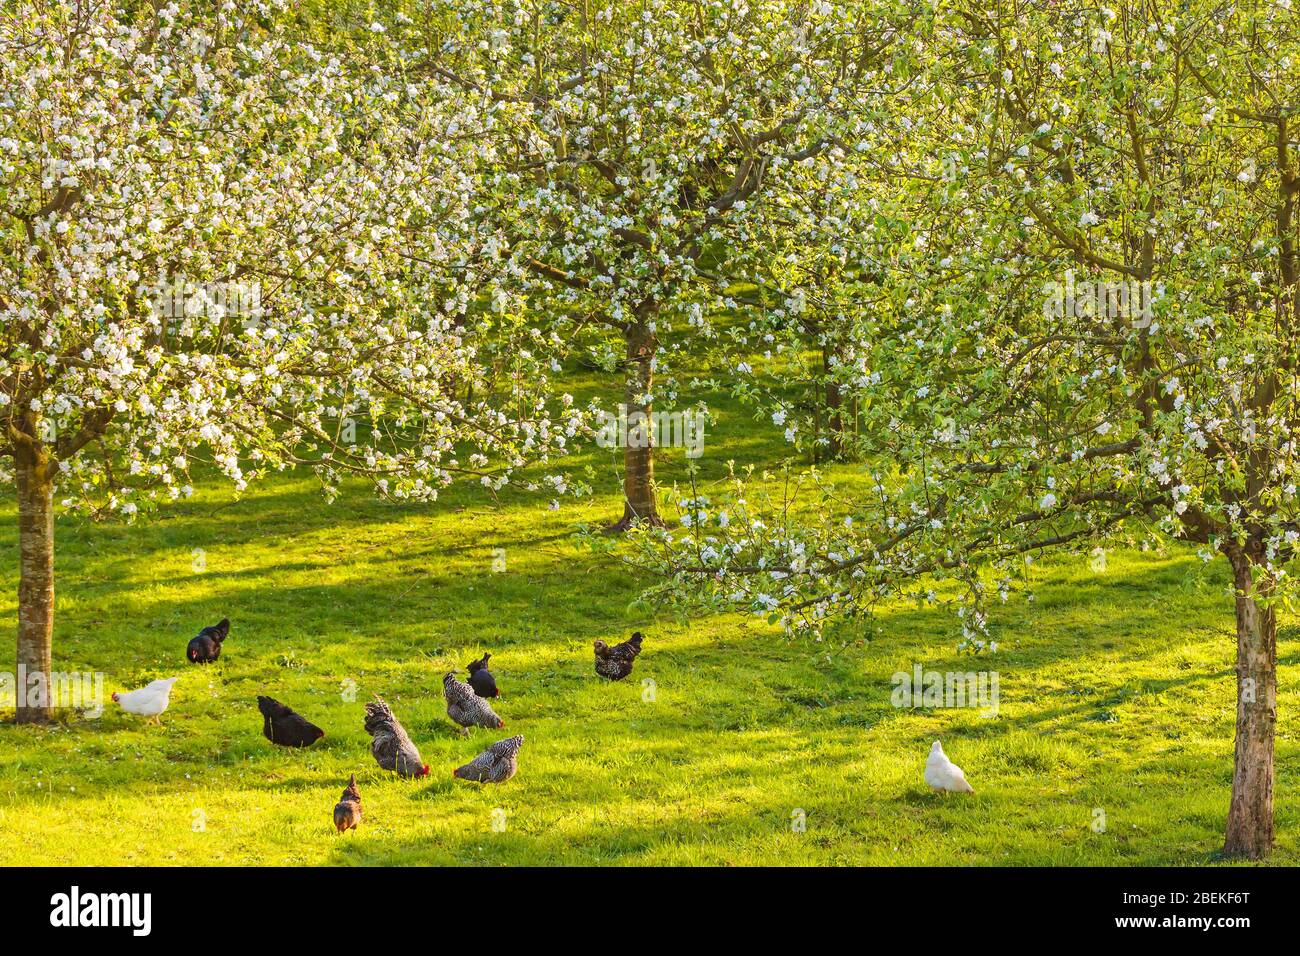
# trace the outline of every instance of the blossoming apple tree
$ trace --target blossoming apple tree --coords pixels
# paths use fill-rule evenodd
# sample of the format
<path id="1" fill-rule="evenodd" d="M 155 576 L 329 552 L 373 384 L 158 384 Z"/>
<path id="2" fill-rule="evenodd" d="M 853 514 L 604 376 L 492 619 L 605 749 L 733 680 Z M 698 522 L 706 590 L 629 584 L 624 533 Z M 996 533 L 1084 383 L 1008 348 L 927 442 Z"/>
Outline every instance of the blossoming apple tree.
<path id="1" fill-rule="evenodd" d="M 889 206 L 876 194 L 891 189 L 877 178 L 874 161 L 858 151 L 837 145 L 799 167 L 799 183 L 778 201 L 778 209 L 755 229 L 756 247 L 752 294 L 740 296 L 744 320 L 731 323 L 719 333 L 718 362 L 736 371 L 729 384 L 734 395 L 766 412 L 796 448 L 808 452 L 813 462 L 838 461 L 869 453 L 859 426 L 861 393 L 873 374 L 866 360 L 875 312 L 888 303 L 888 293 L 881 285 L 883 261 L 895 239 L 880 212 Z"/>
<path id="2" fill-rule="evenodd" d="M 830 120 L 862 95 L 898 37 L 896 21 L 859 4 L 653 0 L 636 4 L 599 0 L 580 4 L 483 0 L 454 4 L 455 18 L 440 17 L 438 1 L 425 7 L 431 74 L 459 85 L 468 100 L 492 106 L 499 161 L 488 173 L 492 196 L 487 212 L 504 232 L 512 272 L 502 294 L 520 299 L 573 346 L 586 349 L 600 367 L 625 372 L 624 399 L 630 416 L 648 416 L 675 354 L 684 343 L 712 337 L 711 315 L 736 304 L 734 285 L 751 279 L 759 222 L 776 211 L 797 167 L 831 148 Z M 654 450 L 650 443 L 629 442 L 624 454 L 624 514 L 614 529 L 661 522 L 654 490 Z"/>
<path id="3" fill-rule="evenodd" d="M 685 505 L 686 534 L 661 534 L 648 553 L 673 588 L 721 605 L 747 605 L 794 630 L 860 611 L 901 592 L 931 595 L 936 577 L 962 586 L 962 627 L 973 648 L 989 627 L 987 597 L 1011 588 L 1029 556 L 1050 549 L 1084 549 L 1132 536 L 1192 542 L 1206 560 L 1219 555 L 1230 568 L 1236 615 L 1236 744 L 1224 850 L 1261 858 L 1273 844 L 1273 757 L 1278 603 L 1297 593 L 1293 567 L 1300 534 L 1296 440 L 1300 419 L 1300 257 L 1296 211 L 1300 188 L 1295 106 L 1300 95 L 1300 25 L 1286 3 L 1224 7 L 1197 2 L 1086 8 L 967 8 L 940 13 L 917 97 L 897 121 L 870 132 L 881 179 L 897 185 L 883 219 L 895 235 L 885 282 L 891 300 L 872 318 L 867 380 L 857 383 L 875 469 L 868 491 L 849 495 L 817 471 L 778 487 L 738 477 L 717 490 L 701 489 Z"/>
<path id="4" fill-rule="evenodd" d="M 51 710 L 39 679 L 50 672 L 54 615 L 54 518 L 59 505 L 127 515 L 190 494 L 190 465 L 207 462 L 240 487 L 264 472 L 299 465 L 314 468 L 328 488 L 357 475 L 389 495 L 427 500 L 455 477 L 475 477 L 499 488 L 517 465 L 558 452 L 577 426 L 572 415 L 550 416 L 542 399 L 547 377 L 524 349 L 492 349 L 471 308 L 483 249 L 469 222 L 466 158 L 476 147 L 459 107 L 428 84 L 402 83 L 404 51 L 365 30 L 349 59 L 292 40 L 280 4 L 57 2 L 12 3 L 0 17 L 0 456 L 18 499 L 21 559 L 17 659 L 32 677 L 35 694 L 19 695 L 18 721 L 43 721 Z"/>

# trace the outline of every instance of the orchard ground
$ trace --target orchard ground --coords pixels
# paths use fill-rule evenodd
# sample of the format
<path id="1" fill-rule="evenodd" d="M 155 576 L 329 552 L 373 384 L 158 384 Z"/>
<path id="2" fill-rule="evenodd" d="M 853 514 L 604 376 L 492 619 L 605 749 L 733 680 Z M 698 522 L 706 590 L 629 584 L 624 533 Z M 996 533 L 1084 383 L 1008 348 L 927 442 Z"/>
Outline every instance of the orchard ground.
<path id="1" fill-rule="evenodd" d="M 161 729 L 108 703 L 99 720 L 69 715 L 51 728 L 0 726 L 0 864 L 1204 864 L 1218 861 L 1233 765 L 1233 623 L 1225 563 L 1203 564 L 1191 550 L 1111 552 L 1101 573 L 1086 554 L 1034 562 L 1034 601 L 1017 595 L 993 612 L 994 655 L 957 655 L 958 623 L 950 611 L 895 604 L 875 624 L 846 625 L 819 644 L 785 637 L 755 617 L 658 618 L 635 600 L 648 582 L 573 538 L 574 525 L 616 518 L 622 508 L 611 478 L 617 450 L 592 450 L 601 495 L 551 511 L 544 496 L 509 496 L 498 504 L 476 489 L 455 489 L 433 506 L 384 503 L 359 486 L 325 506 L 310 475 L 290 475 L 257 486 L 239 500 L 219 481 L 203 482 L 195 498 L 133 526 L 59 519 L 55 668 L 106 673 L 105 694 L 180 675 Z M 1275 864 L 1300 864 L 1300 745 L 1292 719 L 1300 699 L 1292 614 L 1283 613 L 1279 673 Z M 919 664 L 934 671 L 997 670 L 1001 705 L 994 719 L 971 709 L 902 710 L 891 706 L 891 675 Z M 445 716 L 440 677 L 490 650 L 507 731 L 458 735 Z M 425 780 L 404 781 L 375 767 L 362 726 L 362 703 L 375 692 L 389 700 L 433 770 Z M 716 476 L 726 460 L 773 461 L 785 452 L 776 429 L 723 402 L 699 464 Z M 308 751 L 275 749 L 262 736 L 255 696 L 264 692 L 290 704 L 328 732 Z M 452 779 L 451 770 L 506 733 L 527 735 L 516 779 L 484 788 Z M 592 640 L 620 641 L 637 628 L 647 637 L 633 680 L 611 685 L 592 673 Z M 974 797 L 931 795 L 921 777 L 930 742 L 939 737 L 973 782 Z M 0 511 L 0 613 L 11 626 L 16 617 L 16 515 L 9 504 Z M 204 668 L 184 662 L 187 639 L 225 615 L 233 626 L 220 663 Z M 366 817 L 358 832 L 336 836 L 330 812 L 351 772 L 357 773 Z M 661 485 L 682 474 L 682 449 L 662 453 Z M 0 670 L 13 670 L 12 638 L 0 642 Z"/>

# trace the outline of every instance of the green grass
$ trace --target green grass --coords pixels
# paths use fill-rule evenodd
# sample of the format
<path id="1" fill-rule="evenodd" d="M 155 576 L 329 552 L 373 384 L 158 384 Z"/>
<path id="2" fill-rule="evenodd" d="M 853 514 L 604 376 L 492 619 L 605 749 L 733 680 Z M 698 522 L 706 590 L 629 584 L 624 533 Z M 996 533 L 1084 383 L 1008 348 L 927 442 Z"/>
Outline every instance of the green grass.
<path id="1" fill-rule="evenodd" d="M 1227 807 L 1232 758 L 1232 624 L 1225 569 L 1186 552 L 1112 554 L 1103 575 L 1072 555 L 1035 564 L 1035 601 L 1013 598 L 992 619 L 1000 650 L 987 658 L 956 657 L 956 619 L 942 610 L 890 607 L 870 640 L 792 642 L 751 617 L 653 618 L 633 602 L 646 581 L 572 540 L 575 523 L 617 516 L 618 499 L 609 493 L 551 512 L 542 498 L 514 498 L 497 505 L 466 489 L 432 507 L 386 504 L 355 488 L 327 507 L 307 476 L 279 478 L 236 500 L 218 483 L 205 484 L 198 498 L 131 527 L 59 521 L 56 667 L 106 672 L 106 693 L 180 674 L 163 727 L 151 727 L 111 705 L 99 720 L 73 716 L 47 729 L 0 724 L 0 864 L 1199 864 L 1215 861 Z M 508 731 L 527 735 L 516 779 L 486 789 L 454 780 L 449 771 L 504 734 L 481 730 L 461 738 L 444 717 L 440 676 L 490 649 Z M 972 710 L 899 710 L 890 706 L 891 675 L 916 663 L 938 670 L 998 670 L 1001 711 L 989 720 Z M 1300 752 L 1290 715 L 1300 701 L 1296 650 L 1283 633 L 1276 786 L 1279 864 L 1300 864 L 1295 790 Z M 434 771 L 426 780 L 404 781 L 378 770 L 370 757 L 360 709 L 373 692 L 392 704 Z M 329 732 L 307 752 L 277 750 L 262 738 L 257 693 L 283 699 Z M 609 685 L 592 673 L 592 639 L 621 640 L 634 628 L 647 634 L 634 678 L 653 678 L 657 700 L 645 701 L 639 680 Z M 974 782 L 975 797 L 931 796 L 920 777 L 930 742 L 937 737 Z M 736 411 L 709 438 L 705 462 L 777 453 Z M 0 617 L 13 625 L 17 574 L 13 506 L 0 510 Z M 201 627 L 228 615 L 234 624 L 221 662 L 207 668 L 184 663 L 185 642 Z M 330 813 L 350 772 L 358 774 L 366 819 L 358 833 L 336 836 Z M 0 645 L 0 671 L 13 669 L 12 642 Z M 506 571 L 492 573 L 493 548 L 506 549 Z M 1091 830 L 1095 807 L 1106 813 L 1105 833 Z M 206 571 L 193 571 L 193 548 L 206 552 Z M 792 831 L 794 811 L 806 813 L 806 833 Z M 505 811 L 505 832 L 492 830 L 496 809 Z"/>

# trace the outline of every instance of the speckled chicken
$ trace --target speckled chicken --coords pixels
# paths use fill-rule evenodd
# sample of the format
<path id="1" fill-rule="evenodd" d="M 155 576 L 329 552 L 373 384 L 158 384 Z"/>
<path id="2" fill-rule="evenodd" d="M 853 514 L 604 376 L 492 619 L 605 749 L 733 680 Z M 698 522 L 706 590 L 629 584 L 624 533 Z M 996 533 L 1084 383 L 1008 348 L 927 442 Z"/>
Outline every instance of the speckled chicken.
<path id="1" fill-rule="evenodd" d="M 266 739 L 276 745 L 299 748 L 311 746 L 317 740 L 325 736 L 324 731 L 304 718 L 289 707 L 269 697 L 258 695 L 258 707 L 264 718 L 263 732 Z"/>
<path id="2" fill-rule="evenodd" d="M 454 770 L 453 776 L 468 781 L 484 783 L 500 783 L 510 779 L 517 771 L 517 754 L 524 741 L 524 735 L 518 735 L 498 741 L 469 763 Z"/>
<path id="3" fill-rule="evenodd" d="M 444 694 L 449 718 L 464 729 L 475 726 L 493 729 L 504 727 L 504 723 L 483 697 L 477 696 L 471 686 L 456 679 L 454 673 L 450 672 L 444 676 Z"/>
<path id="4" fill-rule="evenodd" d="M 599 639 L 594 642 L 595 658 L 595 669 L 597 674 L 611 680 L 620 680 L 625 678 L 632 672 L 634 659 L 640 654 L 643 635 L 635 631 L 629 640 L 611 647 Z"/>
<path id="5" fill-rule="evenodd" d="M 335 806 L 333 814 L 334 823 L 338 832 L 342 833 L 350 829 L 356 829 L 361 821 L 362 817 L 362 804 L 355 774 L 352 774 L 348 785 L 343 792 L 340 802 Z"/>
<path id="6" fill-rule="evenodd" d="M 387 704 L 377 696 L 374 701 L 366 704 L 365 730 L 372 736 L 372 753 L 379 766 L 386 770 L 394 770 L 403 777 L 423 777 L 429 773 L 429 766 L 423 762 L 419 752 Z"/>
<path id="7" fill-rule="evenodd" d="M 488 668 L 488 663 L 491 653 L 485 653 L 483 657 L 470 663 L 468 667 L 469 677 L 468 682 L 478 697 L 485 698 L 496 698 L 500 696 L 494 677 Z"/>

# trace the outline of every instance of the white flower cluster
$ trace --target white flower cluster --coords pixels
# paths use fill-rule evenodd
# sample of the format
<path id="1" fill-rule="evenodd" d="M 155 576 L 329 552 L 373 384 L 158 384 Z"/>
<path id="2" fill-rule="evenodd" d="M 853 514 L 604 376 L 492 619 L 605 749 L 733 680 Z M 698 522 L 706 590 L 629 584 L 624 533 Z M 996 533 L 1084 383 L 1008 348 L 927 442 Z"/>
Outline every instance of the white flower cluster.
<path id="1" fill-rule="evenodd" d="M 0 447 L 26 463 L 47 461 L 64 501 L 134 513 L 147 502 L 190 494 L 190 463 L 208 461 L 240 487 L 259 474 L 299 463 L 314 467 L 330 489 L 347 476 L 366 477 L 389 496 L 430 498 L 455 477 L 470 474 L 499 489 L 517 467 L 562 453 L 584 425 L 571 400 L 549 395 L 547 365 L 518 340 L 537 346 L 537 331 L 472 320 L 477 287 L 489 281 L 497 234 L 474 225 L 480 155 L 473 139 L 489 121 L 443 82 L 403 83 L 413 52 L 375 30 L 370 68 L 300 41 L 271 4 L 265 17 L 230 3 L 209 12 L 190 7 L 24 2 L 0 22 L 0 203 L 12 228 L 0 234 Z M 206 290 L 179 308 L 158 308 L 158 291 L 170 287 Z M 256 289 L 238 311 L 214 303 L 209 289 Z"/>

